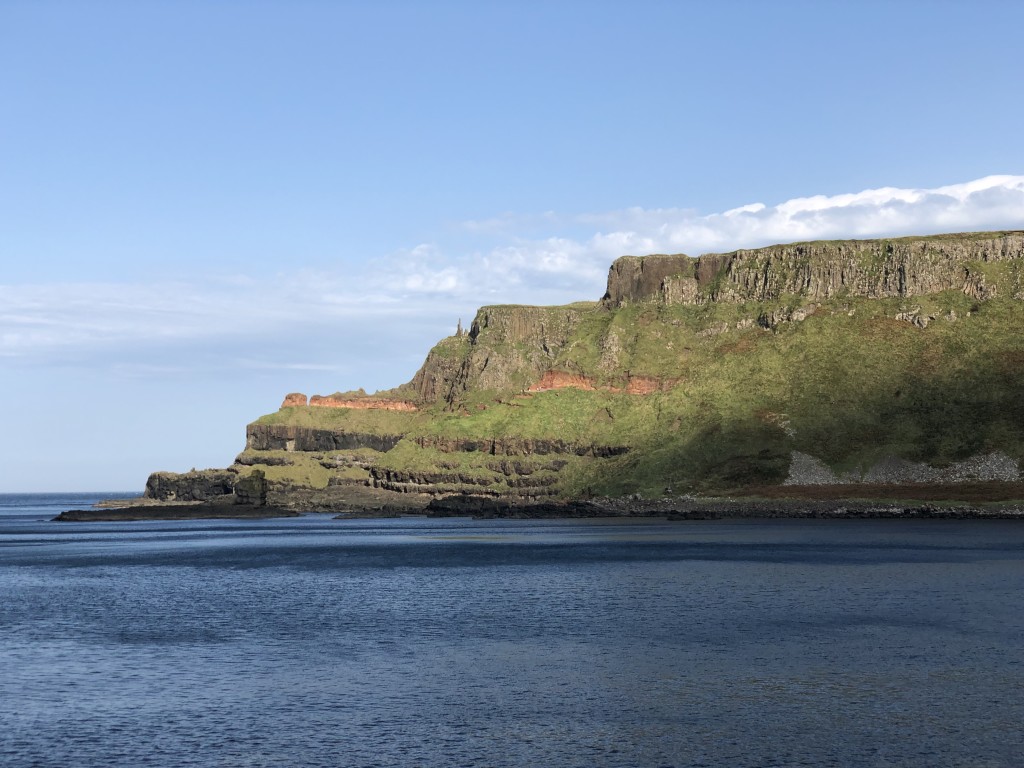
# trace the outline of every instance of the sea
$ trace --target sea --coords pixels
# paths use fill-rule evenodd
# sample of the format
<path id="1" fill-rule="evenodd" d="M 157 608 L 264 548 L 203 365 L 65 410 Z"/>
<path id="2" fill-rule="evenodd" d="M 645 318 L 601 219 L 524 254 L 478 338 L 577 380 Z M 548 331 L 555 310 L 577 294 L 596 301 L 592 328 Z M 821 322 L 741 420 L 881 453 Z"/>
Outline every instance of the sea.
<path id="1" fill-rule="evenodd" d="M 282 520 L 101 523 L 52 523 L 55 514 L 117 494 L 0 495 L 0 766 L 33 766 L 929 766 L 1024 766 L 1024 523 L 1016 521 L 890 520 L 755 520 L 717 521 L 605 520 L 337 519 L 323 513 Z"/>

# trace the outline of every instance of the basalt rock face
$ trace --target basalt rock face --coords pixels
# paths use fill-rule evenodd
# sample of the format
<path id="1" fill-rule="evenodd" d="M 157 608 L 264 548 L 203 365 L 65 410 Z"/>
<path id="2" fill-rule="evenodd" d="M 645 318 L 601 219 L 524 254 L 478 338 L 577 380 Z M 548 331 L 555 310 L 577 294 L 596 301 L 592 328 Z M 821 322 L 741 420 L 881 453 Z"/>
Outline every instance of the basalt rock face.
<path id="1" fill-rule="evenodd" d="M 247 426 L 247 449 L 254 451 L 278 451 L 319 452 L 365 448 L 382 452 L 392 449 L 401 440 L 401 435 L 377 434 L 281 425 L 266 425 L 255 423 Z"/>
<path id="2" fill-rule="evenodd" d="M 268 487 L 264 471 L 255 470 L 248 476 L 237 481 L 234 486 L 234 504 L 257 506 L 265 506 L 267 501 Z"/>
<path id="3" fill-rule="evenodd" d="M 655 300 L 670 304 L 696 304 L 704 302 L 727 302 L 770 301 L 790 294 L 817 301 L 845 295 L 871 298 L 914 297 L 953 289 L 982 300 L 995 296 L 997 289 L 988 282 L 986 264 L 1018 262 L 1024 255 L 1024 232 L 1008 232 L 914 238 L 802 243 L 708 255 L 692 258 L 683 255 L 620 258 L 611 266 L 604 302 L 615 308 L 633 302 Z M 1015 275 L 1010 287 L 1018 295 L 1022 287 Z"/>
<path id="4" fill-rule="evenodd" d="M 606 293 L 602 300 L 614 306 L 620 306 L 628 302 L 644 301 L 658 296 L 666 279 L 673 276 L 684 276 L 695 281 L 700 270 L 700 261 L 680 253 L 679 255 L 656 255 L 643 257 L 625 256 L 618 259 L 613 263 L 609 271 Z"/>
<path id="5" fill-rule="evenodd" d="M 143 496 L 147 499 L 162 501 L 180 501 L 185 502 L 204 501 L 232 494 L 235 482 L 238 476 L 236 471 L 210 469 L 212 470 L 193 470 L 187 473 L 155 472 L 149 476 Z"/>
<path id="6" fill-rule="evenodd" d="M 451 405 L 464 393 L 470 390 L 523 390 L 542 376 L 565 347 L 586 310 L 579 307 L 547 307 L 491 306 L 479 310 L 467 334 L 458 334 L 443 341 L 433 349 L 408 386 L 419 400 L 429 402 L 443 401 Z"/>
<path id="7" fill-rule="evenodd" d="M 518 454 L 523 458 L 513 459 L 504 458 L 480 462 L 470 465 L 456 457 L 435 461 L 430 469 L 416 469 L 379 466 L 370 468 L 372 487 L 407 494 L 411 493 L 436 497 L 454 493 L 506 498 L 539 499 L 559 495 L 560 472 L 569 462 L 564 458 L 552 458 L 550 453 L 538 454 Z M 460 446 L 461 450 L 475 453 L 472 446 Z"/>

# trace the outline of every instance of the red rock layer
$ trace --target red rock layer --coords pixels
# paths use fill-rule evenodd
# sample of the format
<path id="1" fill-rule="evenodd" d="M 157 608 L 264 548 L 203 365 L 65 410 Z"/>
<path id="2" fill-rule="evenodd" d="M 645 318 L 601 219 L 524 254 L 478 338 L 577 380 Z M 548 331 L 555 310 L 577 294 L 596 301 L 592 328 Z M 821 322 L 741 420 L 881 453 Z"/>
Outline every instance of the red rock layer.
<path id="1" fill-rule="evenodd" d="M 556 389 L 571 388 L 592 391 L 598 389 L 589 378 L 584 376 L 565 372 L 549 370 L 542 377 L 540 381 L 528 388 L 529 393 Z"/>
<path id="2" fill-rule="evenodd" d="M 628 380 L 625 392 L 639 395 L 650 394 L 665 389 L 664 383 L 657 379 L 638 376 L 630 376 Z"/>
<path id="3" fill-rule="evenodd" d="M 361 398 L 343 399 L 327 396 L 314 395 L 309 400 L 309 405 L 313 407 L 342 408 L 413 412 L 419 410 L 414 404 L 407 401 L 395 400 L 380 398 Z"/>
<path id="4" fill-rule="evenodd" d="M 590 391 L 599 390 L 618 393 L 623 392 L 630 394 L 644 395 L 663 390 L 665 387 L 663 382 L 657 379 L 632 375 L 628 378 L 626 387 L 596 386 L 592 380 L 585 376 L 552 370 L 545 373 L 540 381 L 528 388 L 527 392 L 538 392 L 550 390 L 569 388 Z"/>
<path id="5" fill-rule="evenodd" d="M 302 393 L 291 393 L 286 395 L 280 408 L 293 407 L 307 406 L 307 396 Z"/>

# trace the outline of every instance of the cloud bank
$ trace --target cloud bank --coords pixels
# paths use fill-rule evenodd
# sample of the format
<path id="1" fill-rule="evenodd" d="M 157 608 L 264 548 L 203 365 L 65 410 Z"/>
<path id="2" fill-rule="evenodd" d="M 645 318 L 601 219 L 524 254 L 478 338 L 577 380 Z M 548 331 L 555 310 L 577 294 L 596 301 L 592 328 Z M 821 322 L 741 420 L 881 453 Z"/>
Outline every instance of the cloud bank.
<path id="1" fill-rule="evenodd" d="M 1000 175 L 932 189 L 881 188 L 830 196 L 821 195 L 794 199 L 770 206 L 758 201 L 722 212 L 703 215 L 688 209 L 630 209 L 566 217 L 550 214 L 522 219 L 521 226 L 535 228 L 540 221 L 554 231 L 587 227 L 594 231 L 588 237 L 575 239 L 556 234 L 542 240 L 515 239 L 516 216 L 504 217 L 484 222 L 469 222 L 464 226 L 473 233 L 494 232 L 513 240 L 480 253 L 453 258 L 444 266 L 446 283 L 450 288 L 500 293 L 559 295 L 563 301 L 599 293 L 610 262 L 619 256 L 658 253 L 686 253 L 693 255 L 807 240 L 884 237 L 1024 227 L 1024 176 Z M 426 286 L 432 283 L 430 275 L 420 273 L 417 279 Z"/>
<path id="2" fill-rule="evenodd" d="M 1003 175 L 931 189 L 881 188 L 846 194 L 797 198 L 773 205 L 756 202 L 709 215 L 683 209 L 630 209 L 577 215 L 504 216 L 485 222 L 466 222 L 462 229 L 484 244 L 471 251 L 451 252 L 443 242 L 421 244 L 368 262 L 334 271 L 279 273 L 260 279 L 209 274 L 181 283 L 145 284 L 123 283 L 0 285 L 0 359 L 9 365 L 104 365 L 141 376 L 191 369 L 203 361 L 223 368 L 331 371 L 379 357 L 382 349 L 411 360 L 481 304 L 510 302 L 544 304 L 600 297 L 610 261 L 623 254 L 680 253 L 697 254 L 804 240 L 890 236 L 1024 227 L 1024 176 Z M 543 229 L 547 237 L 523 237 L 517 233 Z"/>

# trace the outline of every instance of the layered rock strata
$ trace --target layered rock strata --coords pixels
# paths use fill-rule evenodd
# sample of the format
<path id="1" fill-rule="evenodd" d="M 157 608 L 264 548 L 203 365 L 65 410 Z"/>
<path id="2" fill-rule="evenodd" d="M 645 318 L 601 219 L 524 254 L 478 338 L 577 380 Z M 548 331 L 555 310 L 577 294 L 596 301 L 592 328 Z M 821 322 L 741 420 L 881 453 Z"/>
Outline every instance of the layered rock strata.
<path id="1" fill-rule="evenodd" d="M 149 499 L 186 501 L 254 494 L 243 479 L 263 471 L 270 501 L 306 493 L 308 506 L 355 492 L 379 494 L 381 509 L 396 500 L 465 494 L 482 498 L 540 501 L 605 493 L 660 493 L 757 485 L 1017 483 L 1024 449 L 1024 344 L 1016 331 L 1024 325 L 1024 232 L 997 232 L 881 240 L 800 243 L 701 256 L 669 255 L 621 258 L 611 265 L 604 299 L 558 307 L 483 306 L 469 328 L 437 343 L 409 384 L 370 396 L 361 390 L 320 397 L 290 392 L 278 411 L 248 426 L 245 450 L 228 470 L 153 474 L 146 488 Z M 833 467 L 868 467 L 855 473 Z"/>
<path id="2" fill-rule="evenodd" d="M 402 435 L 366 433 L 283 425 L 266 425 L 255 423 L 248 425 L 246 432 L 246 446 L 248 450 L 257 451 L 320 452 L 366 448 L 376 451 L 385 452 L 392 449 L 401 439 Z"/>

